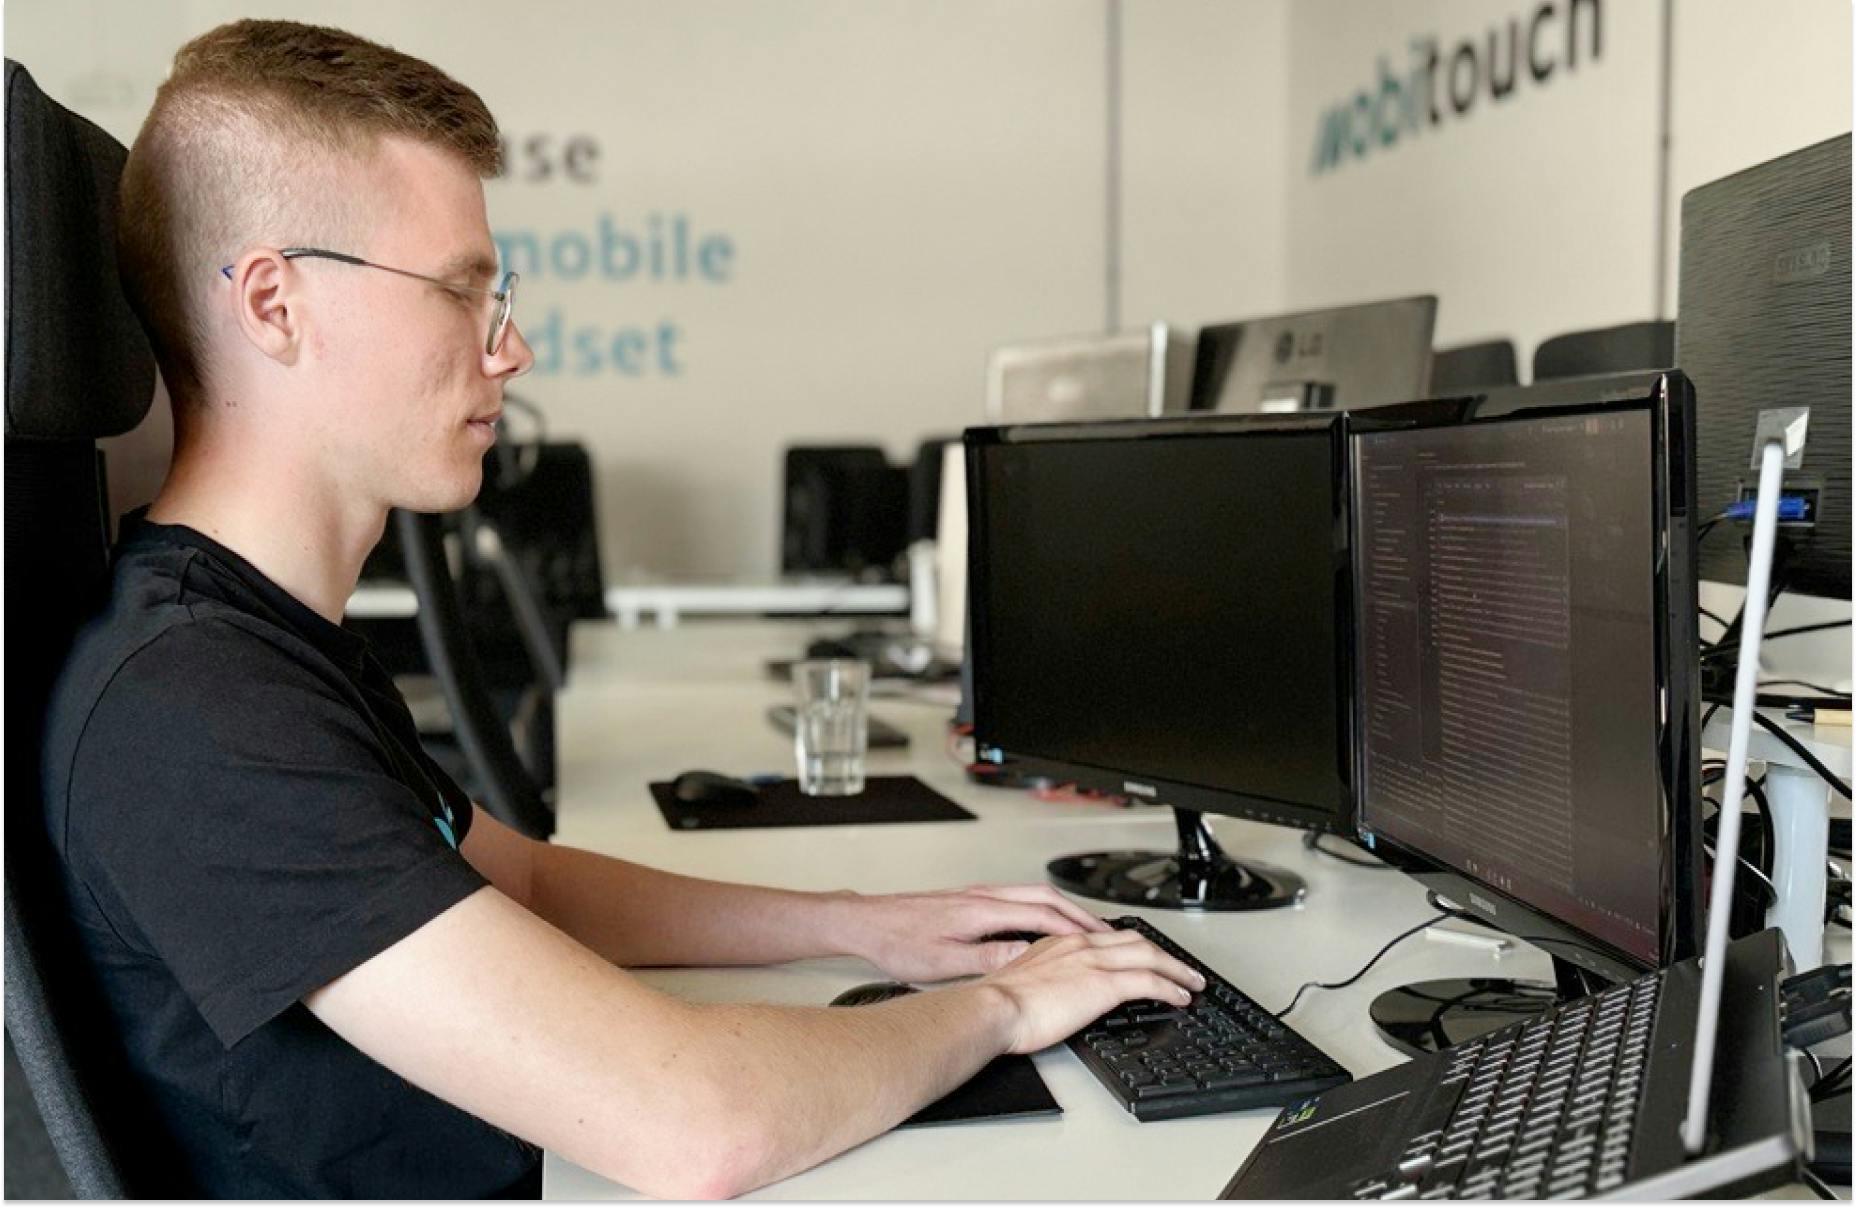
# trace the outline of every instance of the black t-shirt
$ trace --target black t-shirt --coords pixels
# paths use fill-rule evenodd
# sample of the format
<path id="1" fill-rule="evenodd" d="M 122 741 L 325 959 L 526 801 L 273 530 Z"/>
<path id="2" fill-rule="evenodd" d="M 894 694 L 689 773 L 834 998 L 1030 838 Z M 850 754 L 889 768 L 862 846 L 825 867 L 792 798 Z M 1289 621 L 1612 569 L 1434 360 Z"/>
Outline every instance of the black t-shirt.
<path id="1" fill-rule="evenodd" d="M 133 523 L 119 549 L 109 606 L 81 635 L 52 699 L 45 753 L 46 812 L 80 933 L 135 1068 L 176 1147 L 173 1196 L 454 1198 L 539 1193 L 539 1151 L 402 1080 L 328 1030 L 300 999 L 388 947 L 486 884 L 457 851 L 472 821 L 469 798 L 422 752 L 407 706 L 362 639 L 314 613 L 228 549 L 186 527 Z"/>

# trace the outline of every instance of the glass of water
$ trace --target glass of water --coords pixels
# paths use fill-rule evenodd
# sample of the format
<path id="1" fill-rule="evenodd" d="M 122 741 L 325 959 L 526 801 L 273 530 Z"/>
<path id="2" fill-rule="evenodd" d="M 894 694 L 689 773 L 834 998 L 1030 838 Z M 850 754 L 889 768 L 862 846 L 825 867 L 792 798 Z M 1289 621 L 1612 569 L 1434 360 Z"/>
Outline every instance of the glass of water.
<path id="1" fill-rule="evenodd" d="M 798 662 L 792 672 L 796 693 L 795 751 L 801 791 L 808 796 L 851 796 L 864 790 L 868 723 L 867 706 L 870 665 L 860 660 L 822 659 Z"/>

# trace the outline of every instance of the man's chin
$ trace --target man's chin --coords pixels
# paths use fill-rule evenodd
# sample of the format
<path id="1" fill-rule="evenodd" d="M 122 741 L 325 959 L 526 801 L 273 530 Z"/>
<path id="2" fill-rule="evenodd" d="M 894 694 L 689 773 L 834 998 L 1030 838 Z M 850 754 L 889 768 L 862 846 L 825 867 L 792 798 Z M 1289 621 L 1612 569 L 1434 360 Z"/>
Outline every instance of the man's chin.
<path id="1" fill-rule="evenodd" d="M 463 478 L 444 484 L 427 484 L 429 489 L 405 496 L 394 503 L 396 507 L 420 513 L 447 513 L 457 511 L 469 506 L 477 499 L 482 487 L 482 474 L 479 466 L 467 479 Z"/>

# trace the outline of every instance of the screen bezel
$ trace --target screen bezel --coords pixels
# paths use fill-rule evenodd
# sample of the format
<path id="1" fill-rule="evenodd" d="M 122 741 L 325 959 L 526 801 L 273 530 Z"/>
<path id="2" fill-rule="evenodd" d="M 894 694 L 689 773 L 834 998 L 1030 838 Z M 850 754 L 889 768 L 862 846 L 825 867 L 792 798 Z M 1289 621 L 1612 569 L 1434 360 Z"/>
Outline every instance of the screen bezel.
<path id="1" fill-rule="evenodd" d="M 1088 790 L 1140 797 L 1185 810 L 1350 835 L 1354 829 L 1353 643 L 1348 464 L 1345 412 L 1220 415 L 970 428 L 965 433 L 969 519 L 969 617 L 967 648 L 973 671 L 970 699 L 978 759 L 984 763 L 1009 764 L 1016 774 L 1071 783 Z M 1337 706 L 1335 758 L 1341 787 L 1339 808 L 1317 807 L 1235 789 L 1173 780 L 1140 771 L 1110 768 L 1003 746 L 988 740 L 991 634 L 989 526 L 982 463 L 989 450 L 1008 445 L 1088 441 L 1146 441 L 1325 432 L 1330 452 L 1331 567 L 1337 625 L 1334 676 Z"/>
<path id="2" fill-rule="evenodd" d="M 1697 638 L 1693 389 L 1683 374 L 1670 372 L 1562 381 L 1542 388 L 1514 387 L 1445 405 L 1382 408 L 1351 417 L 1348 456 L 1350 477 L 1358 472 L 1358 436 L 1378 432 L 1644 410 L 1650 414 L 1654 663 L 1663 703 L 1656 724 L 1658 802 L 1662 846 L 1659 871 L 1658 966 L 1666 966 L 1695 954 L 1700 934 L 1700 743 Z M 1356 721 L 1354 763 L 1360 840 L 1454 905 L 1501 929 L 1527 938 L 1554 956 L 1614 980 L 1628 979 L 1653 966 L 1584 929 L 1517 898 L 1419 848 L 1371 828 L 1357 771 L 1363 764 L 1364 729 Z M 1362 668 L 1355 667 L 1354 701 L 1360 702 Z M 1356 565 L 1354 616 L 1361 606 Z"/>

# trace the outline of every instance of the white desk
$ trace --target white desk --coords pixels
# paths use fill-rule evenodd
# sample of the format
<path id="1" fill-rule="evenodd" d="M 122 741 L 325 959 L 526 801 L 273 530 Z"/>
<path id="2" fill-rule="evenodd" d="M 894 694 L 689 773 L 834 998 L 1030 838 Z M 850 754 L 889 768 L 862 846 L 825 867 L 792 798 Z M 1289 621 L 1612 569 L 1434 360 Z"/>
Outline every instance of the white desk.
<path id="1" fill-rule="evenodd" d="M 1766 763 L 1766 795 L 1773 815 L 1774 841 L 1773 881 L 1779 901 L 1767 913 L 1766 923 L 1783 929 L 1794 964 L 1801 971 L 1822 965 L 1829 815 L 1838 808 L 1847 815 L 1848 806 L 1800 756 L 1765 728 L 1755 725 L 1750 732 L 1748 758 Z M 1851 728 L 1786 721 L 1781 710 L 1765 708 L 1761 711 L 1847 784 L 1851 775 Z M 1704 743 L 1724 757 L 1730 740 L 1732 708 L 1720 708 L 1704 731 Z"/>
<path id="2" fill-rule="evenodd" d="M 988 881 L 1042 881 L 1045 860 L 1064 853 L 1122 847 L 1173 849 L 1175 834 L 1170 811 L 1046 803 L 1019 792 L 971 786 L 944 750 L 946 707 L 887 700 L 872 706 L 915 739 L 907 752 L 872 752 L 871 772 L 913 774 L 980 816 L 978 822 L 673 832 L 664 823 L 645 784 L 695 766 L 736 773 L 791 770 L 790 741 L 767 725 L 764 707 L 787 699 L 788 689 L 761 675 L 762 659 L 796 651 L 817 627 L 795 623 L 696 622 L 668 631 L 575 627 L 570 689 L 558 698 L 559 840 L 682 872 L 804 889 L 902 890 Z M 756 1194 L 765 1199 L 1050 1200 L 1206 1199 L 1216 1195 L 1274 1118 L 1274 1109 L 1147 1124 L 1136 1123 L 1066 1048 L 1038 1055 L 1039 1071 L 1065 1112 L 1062 1117 L 898 1130 Z M 1296 831 L 1216 818 L 1212 826 L 1230 852 L 1290 867 L 1308 880 L 1309 898 L 1298 908 L 1201 917 L 1085 903 L 1100 914 L 1141 913 L 1271 1009 L 1281 1007 L 1302 981 L 1347 976 L 1392 936 L 1429 916 L 1420 887 L 1396 873 L 1358 869 L 1306 851 Z M 1356 1075 L 1371 1074 L 1401 1060 L 1372 1030 L 1365 1008 L 1381 990 L 1421 978 L 1481 975 L 1550 977 L 1547 958 L 1526 946 L 1502 958 L 1415 937 L 1396 948 L 1360 982 L 1342 991 L 1311 991 L 1289 1022 Z M 822 1003 L 849 986 L 881 976 L 862 962 L 842 958 L 762 969 L 650 971 L 641 976 L 655 985 L 695 1000 Z M 551 1154 L 543 1171 L 547 1198 L 631 1198 L 633 1193 Z"/>
<path id="3" fill-rule="evenodd" d="M 697 583 L 658 582 L 624 583 L 605 588 L 604 606 L 627 629 L 637 628 L 643 616 L 651 615 L 659 628 L 675 627 L 682 616 L 755 616 L 772 613 L 833 615 L 905 613 L 909 607 L 909 588 L 898 584 L 784 578 L 776 580 Z M 417 598 L 411 586 L 389 582 L 366 582 L 356 587 L 344 613 L 356 619 L 402 619 L 417 616 Z"/>

